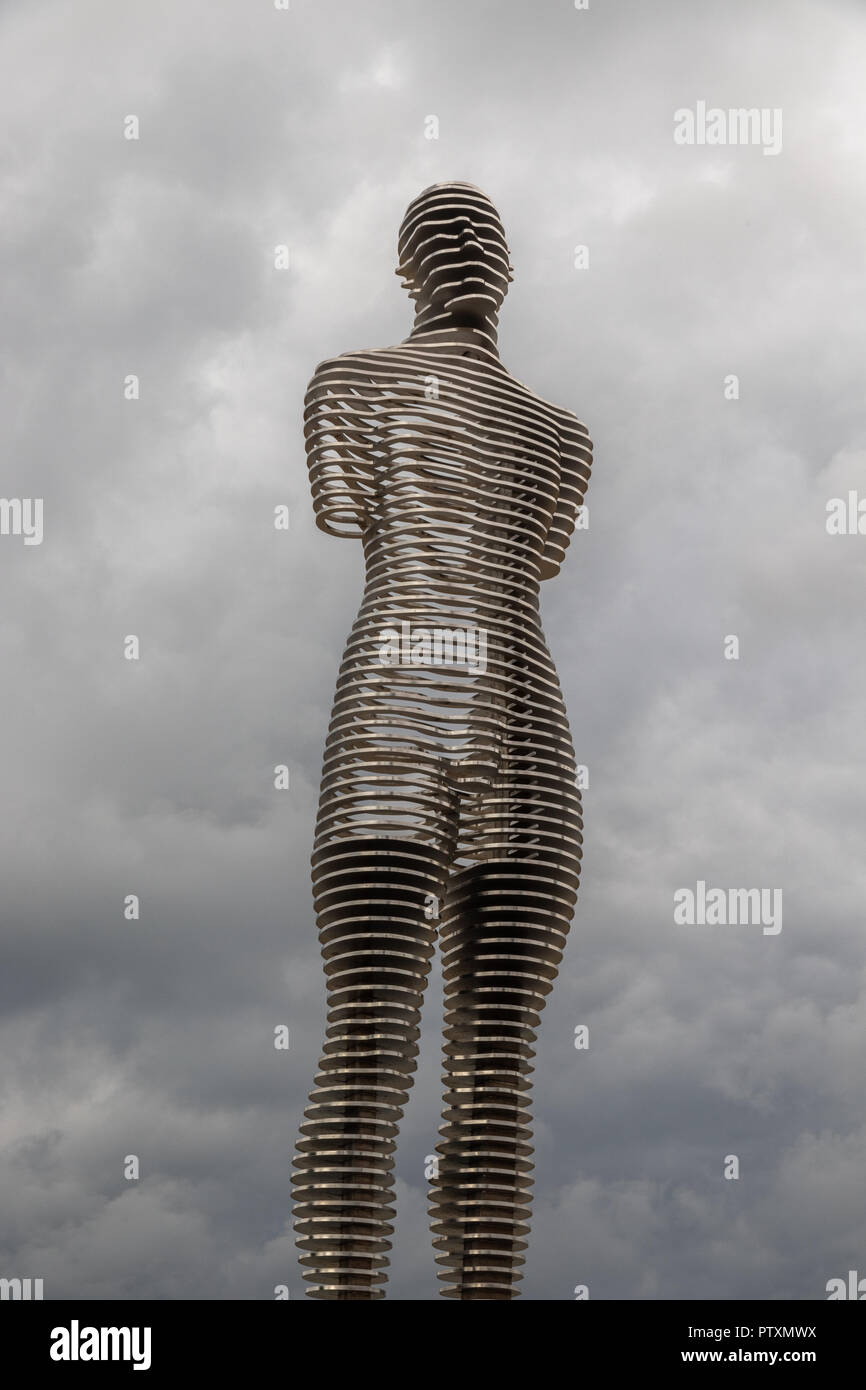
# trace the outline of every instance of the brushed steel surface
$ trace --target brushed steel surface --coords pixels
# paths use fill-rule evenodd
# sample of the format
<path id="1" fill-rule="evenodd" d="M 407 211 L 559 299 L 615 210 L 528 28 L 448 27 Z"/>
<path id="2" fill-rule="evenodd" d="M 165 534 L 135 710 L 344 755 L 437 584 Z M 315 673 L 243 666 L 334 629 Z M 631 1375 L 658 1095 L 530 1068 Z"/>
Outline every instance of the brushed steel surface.
<path id="1" fill-rule="evenodd" d="M 582 844 L 581 803 L 565 706 L 539 617 L 539 583 L 558 574 L 588 483 L 593 449 L 586 428 L 573 414 L 542 399 L 506 371 L 497 350 L 498 313 L 513 271 L 500 219 L 489 198 L 471 185 L 453 182 L 426 189 L 409 207 L 400 232 L 398 272 L 417 307 L 412 334 L 397 346 L 343 354 L 318 365 L 305 397 L 305 438 L 314 512 L 321 530 L 362 540 L 367 581 L 340 667 L 324 759 L 313 858 L 313 888 L 328 991 L 327 1036 L 297 1149 L 293 1179 L 297 1238 L 310 1296 L 329 1299 L 383 1298 L 394 1217 L 393 1158 L 398 1128 L 416 1067 L 422 998 L 438 938 L 445 980 L 444 1108 L 430 1210 L 442 1294 L 459 1299 L 516 1298 L 529 1228 L 531 1177 L 530 1081 L 539 1016 L 556 975 L 577 896 Z"/>

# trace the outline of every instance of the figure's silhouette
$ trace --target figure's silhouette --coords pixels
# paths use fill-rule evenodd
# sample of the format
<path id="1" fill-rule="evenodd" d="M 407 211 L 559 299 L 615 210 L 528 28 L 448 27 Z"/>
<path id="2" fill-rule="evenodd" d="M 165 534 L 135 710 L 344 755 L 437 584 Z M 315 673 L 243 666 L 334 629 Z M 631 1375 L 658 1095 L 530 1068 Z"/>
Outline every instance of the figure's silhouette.
<path id="1" fill-rule="evenodd" d="M 513 1299 L 527 1242 L 530 1194 L 529 1078 L 540 1012 L 555 977 L 576 899 L 581 855 L 581 805 L 564 702 L 539 619 L 539 583 L 558 573 L 589 478 L 592 447 L 586 429 L 572 414 L 539 398 L 504 369 L 497 352 L 498 313 L 512 275 L 501 221 L 489 198 L 467 183 L 429 187 L 410 204 L 400 232 L 398 270 L 417 305 L 413 332 L 398 346 L 346 354 L 319 364 L 306 394 L 305 433 L 314 509 L 322 530 L 363 539 L 367 585 L 341 664 L 325 756 L 313 858 L 313 886 L 330 1002 L 326 1040 L 295 1162 L 295 1225 L 312 1297 L 334 1299 L 382 1298 L 393 1226 L 393 1151 L 417 1056 L 421 1002 L 439 927 L 446 992 L 444 1115 L 430 1210 L 444 1295 L 464 1299 Z"/>

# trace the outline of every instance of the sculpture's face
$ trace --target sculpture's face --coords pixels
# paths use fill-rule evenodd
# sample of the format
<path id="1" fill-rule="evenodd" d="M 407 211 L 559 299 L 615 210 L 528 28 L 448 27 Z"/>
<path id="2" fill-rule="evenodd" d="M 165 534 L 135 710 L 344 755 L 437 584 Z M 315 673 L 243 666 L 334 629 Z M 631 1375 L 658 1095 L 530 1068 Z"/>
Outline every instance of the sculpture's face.
<path id="1" fill-rule="evenodd" d="M 442 184 L 426 190 L 409 206 L 400 231 L 398 270 L 419 310 L 433 309 L 437 313 L 446 313 L 456 321 L 470 323 L 495 319 L 512 277 L 506 240 L 497 211 L 481 191 L 464 184 Z"/>

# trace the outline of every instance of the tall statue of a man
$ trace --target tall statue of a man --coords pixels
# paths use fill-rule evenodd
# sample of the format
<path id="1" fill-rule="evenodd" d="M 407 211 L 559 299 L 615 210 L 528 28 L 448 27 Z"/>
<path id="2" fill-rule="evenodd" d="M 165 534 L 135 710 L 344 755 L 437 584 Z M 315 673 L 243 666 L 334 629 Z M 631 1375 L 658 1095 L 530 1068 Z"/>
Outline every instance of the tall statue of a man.
<path id="1" fill-rule="evenodd" d="M 540 582 L 558 574 L 589 479 L 592 445 L 576 416 L 541 399 L 506 370 L 497 353 L 498 314 L 513 273 L 501 221 L 489 198 L 469 183 L 445 183 L 427 188 L 410 204 L 400 229 L 398 271 L 416 305 L 414 329 L 398 346 L 347 353 L 319 364 L 306 394 L 305 435 L 314 509 L 319 527 L 330 534 L 361 538 L 367 571 L 363 599 L 345 647 L 326 745 L 312 866 L 314 897 L 328 989 L 327 1036 L 294 1163 L 296 1236 L 312 1297 L 350 1300 L 383 1298 L 393 1229 L 393 1158 L 398 1127 L 416 1066 L 421 1003 L 438 934 L 445 983 L 444 1108 L 429 1208 L 443 1294 L 460 1300 L 515 1298 L 527 1243 L 531 1184 L 530 1077 L 540 1013 L 557 973 L 578 890 L 582 823 L 574 753 L 561 691 L 539 619 Z"/>

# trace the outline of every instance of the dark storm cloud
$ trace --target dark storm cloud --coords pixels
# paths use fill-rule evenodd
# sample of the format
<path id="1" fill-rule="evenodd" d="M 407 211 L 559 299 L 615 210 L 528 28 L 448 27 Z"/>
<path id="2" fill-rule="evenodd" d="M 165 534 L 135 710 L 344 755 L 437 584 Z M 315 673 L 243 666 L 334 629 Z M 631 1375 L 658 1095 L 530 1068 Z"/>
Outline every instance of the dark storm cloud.
<path id="1" fill-rule="evenodd" d="M 863 593 L 866 539 L 825 534 L 825 501 L 866 485 L 862 389 L 864 17 L 852 4 L 599 3 L 580 13 L 565 3 L 294 3 L 288 15 L 235 1 L 137 6 L 90 2 L 3 9 L 3 495 L 45 497 L 44 544 L 2 537 L 4 862 L 0 1273 L 44 1278 L 47 1297 L 269 1297 L 278 1281 L 302 1292 L 288 1223 L 290 1154 L 319 1051 L 324 1003 L 307 874 L 321 753 L 341 645 L 359 597 L 361 554 L 316 532 L 310 518 L 300 425 L 302 390 L 321 357 L 402 338 L 411 314 L 394 273 L 396 232 L 407 202 L 429 182 L 454 177 L 479 183 L 501 208 L 517 273 L 502 318 L 502 359 L 517 376 L 586 420 L 597 447 L 588 529 L 543 597 L 543 618 L 565 691 L 579 759 L 590 767 L 584 880 L 572 939 L 542 1027 L 536 1074 L 537 1193 L 525 1296 L 559 1300 L 587 1282 L 594 1298 L 822 1297 L 827 1279 L 862 1266 L 866 1004 L 862 917 Z M 440 989 L 432 982 L 417 1083 L 401 1135 L 392 1298 L 435 1297 L 422 1171 L 438 1129 Z M 697 882 L 784 888 L 784 929 L 675 927 L 673 891 Z M 673 111 L 698 102 L 783 109 L 783 152 L 674 145 Z M 273 790 L 274 764 L 291 766 L 290 792 Z M 122 660 L 126 634 L 141 637 L 141 662 Z M 123 920 L 126 894 L 141 894 L 141 921 Z M 271 525 L 277 503 L 292 507 L 288 535 Z M 727 633 L 741 636 L 740 662 L 722 660 Z M 126 374 L 140 375 L 141 400 L 123 401 Z M 722 1179 L 727 1153 L 741 1156 L 740 1181 Z M 128 113 L 141 117 L 140 141 L 121 138 Z M 279 1023 L 292 1028 L 288 1054 L 271 1045 Z M 277 243 L 290 245 L 290 271 L 272 268 Z M 141 1181 L 122 1178 L 128 1153 L 140 1155 Z M 590 1025 L 589 1052 L 572 1046 L 577 1023 Z M 589 245 L 590 269 L 574 270 L 575 245 Z M 440 117 L 440 140 L 423 139 L 426 115 Z M 723 399 L 727 374 L 740 377 L 740 400 Z"/>

